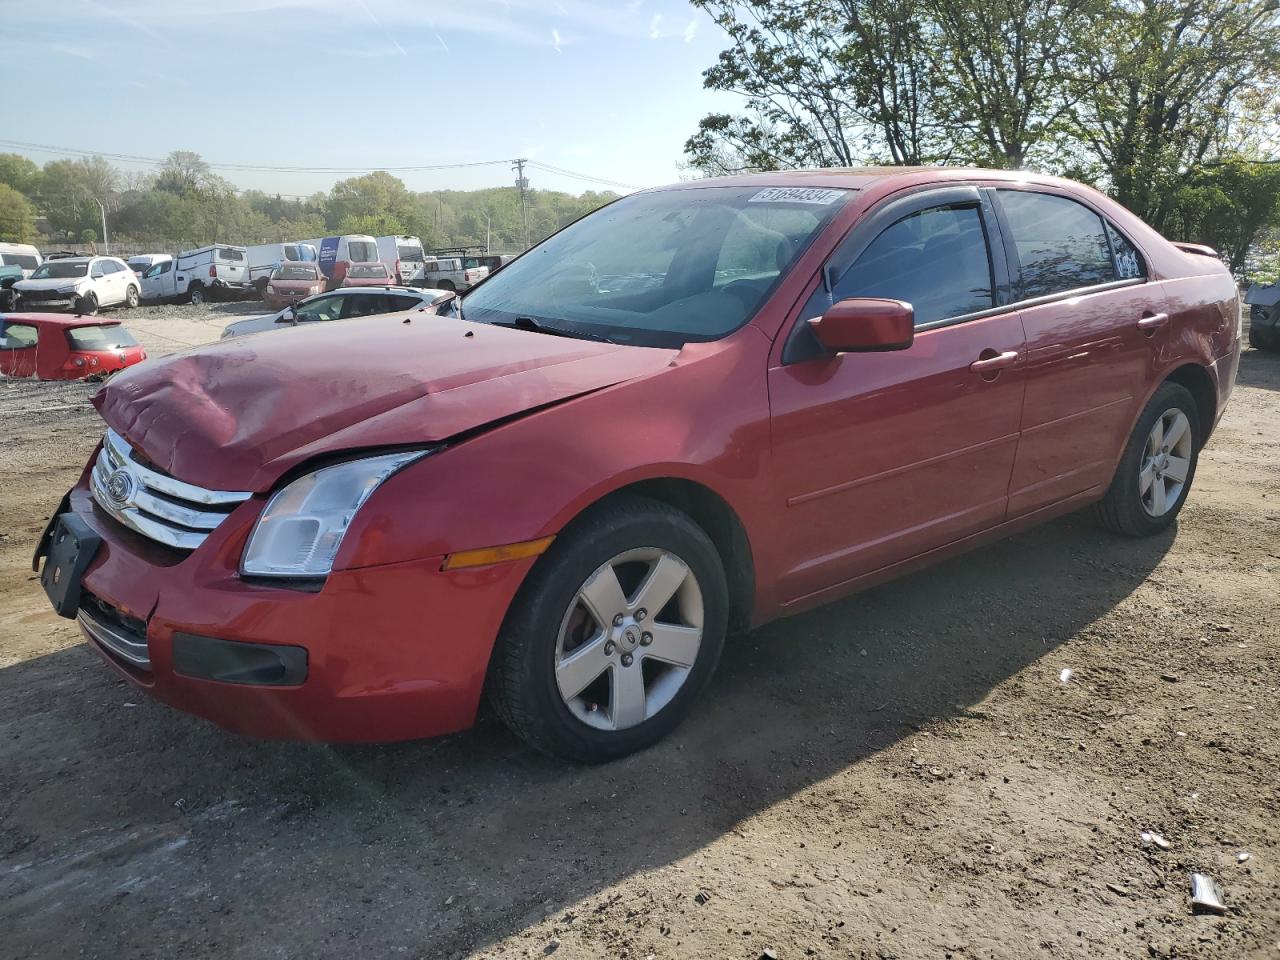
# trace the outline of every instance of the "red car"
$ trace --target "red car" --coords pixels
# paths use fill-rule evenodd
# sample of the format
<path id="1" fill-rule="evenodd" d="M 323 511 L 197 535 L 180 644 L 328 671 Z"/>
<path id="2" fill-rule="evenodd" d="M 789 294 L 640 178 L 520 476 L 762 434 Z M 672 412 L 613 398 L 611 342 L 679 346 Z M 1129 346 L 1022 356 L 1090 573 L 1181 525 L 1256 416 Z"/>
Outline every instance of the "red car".
<path id="1" fill-rule="evenodd" d="M 120 321 L 91 316 L 44 313 L 0 314 L 0 374 L 16 377 L 34 377 L 47 380 L 74 380 L 118 371 L 146 359 L 146 353 Z"/>
<path id="2" fill-rule="evenodd" d="M 370 263 L 354 263 L 350 265 L 340 285 L 346 287 L 369 286 L 383 286 L 398 284 L 398 280 L 386 264 L 379 262 Z"/>
<path id="3" fill-rule="evenodd" d="M 325 286 L 325 280 L 316 263 L 285 261 L 275 267 L 263 291 L 263 300 L 270 307 L 278 310 L 322 291 Z"/>
<path id="4" fill-rule="evenodd" d="M 594 762 L 652 744 L 686 716 L 717 665 L 727 633 L 794 613 L 1092 503 L 1109 529 L 1141 537 L 1167 528 L 1188 496 L 1198 455 L 1229 400 L 1240 352 L 1237 286 L 1219 259 L 1169 243 L 1113 201 L 1073 182 L 1026 174 L 952 168 L 782 173 L 703 180 L 632 194 L 572 224 L 470 291 L 445 318 L 414 311 L 224 342 L 160 360 L 115 378 L 94 398 L 109 432 L 37 547 L 47 594 L 124 676 L 162 701 L 246 734 L 371 742 L 441 734 L 471 725 L 484 690 L 514 731 L 547 752 Z"/>

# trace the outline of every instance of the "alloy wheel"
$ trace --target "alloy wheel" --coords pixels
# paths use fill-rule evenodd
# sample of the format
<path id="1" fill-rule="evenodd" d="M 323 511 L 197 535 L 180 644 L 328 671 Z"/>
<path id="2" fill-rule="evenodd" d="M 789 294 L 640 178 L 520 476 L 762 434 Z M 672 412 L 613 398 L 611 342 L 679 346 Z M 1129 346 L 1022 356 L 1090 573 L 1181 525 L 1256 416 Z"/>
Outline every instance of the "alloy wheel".
<path id="1" fill-rule="evenodd" d="M 617 731 L 638 725 L 659 713 L 684 685 L 697 659 L 703 635 L 703 595 L 697 579 L 687 564 L 672 552 L 652 546 L 625 551 L 599 567 L 581 586 L 562 620 L 555 652 L 555 678 L 562 700 L 579 720 L 597 729 Z"/>
<path id="2" fill-rule="evenodd" d="M 1193 437 L 1189 419 L 1183 411 L 1172 407 L 1157 418 L 1149 433 L 1140 464 L 1138 483 L 1143 508 L 1151 517 L 1162 517 L 1177 505 L 1186 483 L 1191 463 Z"/>

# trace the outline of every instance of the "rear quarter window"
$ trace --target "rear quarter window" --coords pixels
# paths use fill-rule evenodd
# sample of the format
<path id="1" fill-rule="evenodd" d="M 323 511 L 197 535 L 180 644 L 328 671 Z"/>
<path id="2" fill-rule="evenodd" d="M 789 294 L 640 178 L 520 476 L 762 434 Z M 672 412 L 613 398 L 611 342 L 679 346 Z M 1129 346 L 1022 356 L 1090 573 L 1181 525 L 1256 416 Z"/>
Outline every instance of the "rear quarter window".
<path id="1" fill-rule="evenodd" d="M 38 344 L 38 329 L 32 325 L 16 323 L 9 323 L 0 318 L 0 348 L 9 350 L 33 348 Z"/>

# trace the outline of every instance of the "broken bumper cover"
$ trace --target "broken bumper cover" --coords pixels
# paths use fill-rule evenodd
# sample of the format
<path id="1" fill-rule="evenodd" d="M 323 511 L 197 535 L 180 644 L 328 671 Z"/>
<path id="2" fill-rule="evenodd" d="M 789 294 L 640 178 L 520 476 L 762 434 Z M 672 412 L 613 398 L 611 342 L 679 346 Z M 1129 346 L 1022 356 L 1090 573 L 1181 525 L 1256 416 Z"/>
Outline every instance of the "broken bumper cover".
<path id="1" fill-rule="evenodd" d="M 102 537 L 102 545 L 81 582 L 92 603 L 82 611 L 81 626 L 91 645 L 128 681 L 164 703 L 238 733 L 268 738 L 345 742 L 379 742 L 420 738 L 458 731 L 474 723 L 494 638 L 532 559 L 467 570 L 442 572 L 442 556 L 334 572 L 322 583 L 306 590 L 241 579 L 234 569 L 260 504 L 246 503 L 239 523 L 229 520 L 195 553 L 185 556 L 147 541 L 98 512 L 83 481 L 70 493 L 70 508 Z"/>

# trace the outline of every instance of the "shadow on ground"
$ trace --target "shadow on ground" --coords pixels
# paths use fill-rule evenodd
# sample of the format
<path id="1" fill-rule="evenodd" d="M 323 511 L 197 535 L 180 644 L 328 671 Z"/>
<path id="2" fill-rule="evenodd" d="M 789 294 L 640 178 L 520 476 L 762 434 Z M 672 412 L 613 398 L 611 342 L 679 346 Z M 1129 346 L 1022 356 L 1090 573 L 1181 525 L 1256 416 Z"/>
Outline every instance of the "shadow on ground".
<path id="1" fill-rule="evenodd" d="M 646 753 L 600 768 L 568 766 L 530 753 L 491 718 L 469 733 L 439 741 L 378 748 L 330 748 L 245 741 L 143 699 L 82 646 L 0 671 L 0 762 L 8 787 L 0 804 L 0 923 L 11 955 L 209 956 L 349 955 L 356 946 L 373 957 L 397 951 L 441 957 L 492 943 L 617 882 L 688 856 L 757 812 L 868 757 L 923 723 L 965 712 L 999 682 L 1022 670 L 1103 615 L 1138 586 L 1170 548 L 1173 532 L 1148 541 L 1116 540 L 1078 515 L 813 613 L 776 623 L 732 643 L 701 707 L 672 739 Z M 1056 671 L 1047 671 L 1035 683 L 1056 684 Z"/>

